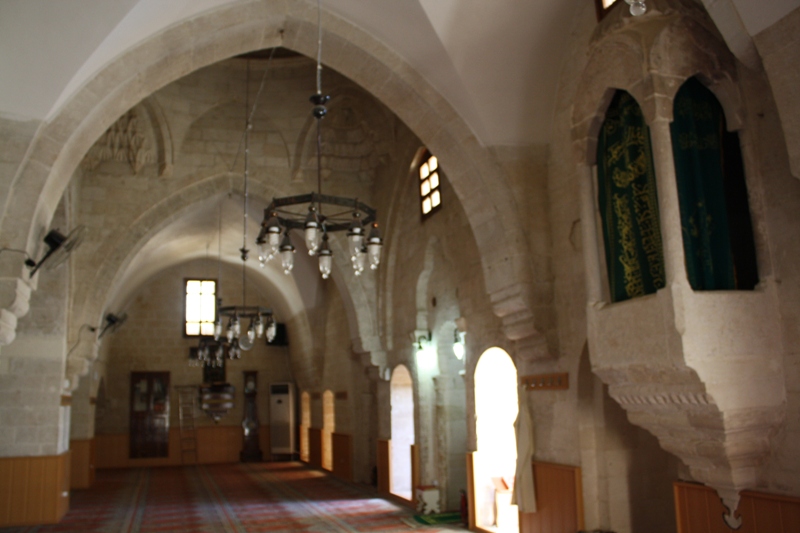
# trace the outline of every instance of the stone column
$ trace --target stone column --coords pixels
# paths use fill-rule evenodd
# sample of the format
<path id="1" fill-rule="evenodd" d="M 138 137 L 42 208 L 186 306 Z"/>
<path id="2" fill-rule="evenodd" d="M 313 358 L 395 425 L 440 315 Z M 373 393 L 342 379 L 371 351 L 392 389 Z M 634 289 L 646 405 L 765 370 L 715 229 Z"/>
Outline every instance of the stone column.
<path id="1" fill-rule="evenodd" d="M 69 507 L 69 440 L 71 395 L 64 379 L 67 346 L 66 331 L 68 272 L 64 267 L 57 271 L 44 271 L 39 274 L 39 290 L 32 294 L 30 312 L 19 321 L 14 341 L 3 348 L 0 358 L 0 437 L 0 469 L 10 469 L 25 474 L 10 478 L 10 484 L 0 488 L 13 496 L 21 505 L 13 504 L 8 523 L 0 523 L 0 527 L 28 523 L 54 523 L 59 521 Z"/>

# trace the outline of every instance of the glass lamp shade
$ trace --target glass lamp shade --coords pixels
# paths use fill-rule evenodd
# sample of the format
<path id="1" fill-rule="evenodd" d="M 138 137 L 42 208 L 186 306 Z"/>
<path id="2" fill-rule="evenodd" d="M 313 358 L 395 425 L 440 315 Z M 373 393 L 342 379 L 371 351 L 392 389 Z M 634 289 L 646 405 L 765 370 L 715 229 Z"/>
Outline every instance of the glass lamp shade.
<path id="1" fill-rule="evenodd" d="M 630 14 L 637 17 L 645 14 L 646 10 L 646 5 L 642 0 L 637 2 L 633 2 L 630 7 Z"/>
<path id="2" fill-rule="evenodd" d="M 268 262 L 274 257 L 274 253 L 271 246 L 267 243 L 258 243 L 258 259 L 261 266 L 263 266 Z"/>
<path id="3" fill-rule="evenodd" d="M 247 338 L 251 343 L 255 340 L 256 336 L 255 326 L 253 322 L 251 321 L 250 325 L 247 331 Z"/>
<path id="4" fill-rule="evenodd" d="M 259 338 L 263 337 L 265 328 L 264 321 L 259 313 L 254 320 L 253 325 L 255 336 Z"/>
<path id="5" fill-rule="evenodd" d="M 232 342 L 235 337 L 235 335 L 233 327 L 232 318 L 229 322 L 226 332 L 226 337 L 228 341 L 228 342 Z"/>
<path id="6" fill-rule="evenodd" d="M 376 270 L 380 263 L 381 253 L 383 243 L 378 230 L 378 223 L 373 223 L 367 242 L 367 251 L 371 270 Z"/>
<path id="7" fill-rule="evenodd" d="M 222 323 L 220 318 L 218 317 L 215 323 L 214 328 L 214 335 L 213 333 L 214 340 L 219 340 L 219 339 L 222 335 L 223 328 Z"/>
<path id="8" fill-rule="evenodd" d="M 277 331 L 277 323 L 272 319 L 271 319 L 266 329 L 266 334 L 265 332 L 267 342 L 271 342 L 275 339 Z"/>
<path id="9" fill-rule="evenodd" d="M 332 270 L 332 252 L 329 247 L 327 234 L 323 234 L 322 243 L 318 253 L 319 257 L 319 269 L 323 279 L 328 279 Z"/>
<path id="10" fill-rule="evenodd" d="M 363 272 L 365 268 L 366 260 L 367 253 L 365 247 L 362 246 L 362 249 L 358 251 L 356 255 L 353 259 L 353 264 L 354 272 L 356 276 L 360 276 Z"/>
<path id="11" fill-rule="evenodd" d="M 261 232 L 257 240 L 257 244 L 265 244 L 266 246 L 264 257 L 274 256 L 278 251 L 281 239 L 282 228 L 275 212 L 272 212 L 267 220 L 263 223 Z"/>
<path id="12" fill-rule="evenodd" d="M 347 233 L 351 258 L 356 258 L 363 244 L 364 236 L 364 231 L 362 222 L 361 222 L 359 213 L 354 213 L 354 218 Z"/>
<path id="13" fill-rule="evenodd" d="M 307 246 L 309 255 L 312 256 L 316 254 L 317 249 L 319 240 L 318 237 L 319 232 L 317 227 L 311 227 L 307 226 L 304 231 L 306 246 Z"/>
<path id="14" fill-rule="evenodd" d="M 326 254 L 319 253 L 319 268 L 321 275 L 323 279 L 328 279 L 331 273 L 332 269 L 332 255 L 330 252 Z"/>
<path id="15" fill-rule="evenodd" d="M 292 271 L 294 264 L 294 258 L 295 248 L 292 244 L 288 232 L 286 232 L 280 247 L 280 254 L 284 273 L 288 275 Z"/>
<path id="16" fill-rule="evenodd" d="M 238 316 L 235 315 L 232 319 L 232 327 L 234 335 L 235 339 L 236 338 L 240 337 L 241 333 L 241 324 Z"/>
<path id="17" fill-rule="evenodd" d="M 220 344 L 217 348 L 215 355 L 215 360 L 219 360 L 221 361 L 224 355 L 224 349 L 222 345 Z"/>
<path id="18" fill-rule="evenodd" d="M 316 209 L 313 205 L 309 207 L 309 212 L 304 223 L 304 232 L 305 240 L 309 255 L 315 255 L 320 242 L 319 221 L 316 211 Z"/>
<path id="19" fill-rule="evenodd" d="M 234 343 L 234 345 L 238 344 L 238 348 L 244 351 L 248 351 L 253 348 L 254 342 L 250 338 L 249 334 L 238 339 L 238 343 Z"/>
<path id="20" fill-rule="evenodd" d="M 462 360 L 464 358 L 465 352 L 465 347 L 463 343 L 459 342 L 455 342 L 453 345 L 453 351 L 455 356 L 458 360 Z"/>

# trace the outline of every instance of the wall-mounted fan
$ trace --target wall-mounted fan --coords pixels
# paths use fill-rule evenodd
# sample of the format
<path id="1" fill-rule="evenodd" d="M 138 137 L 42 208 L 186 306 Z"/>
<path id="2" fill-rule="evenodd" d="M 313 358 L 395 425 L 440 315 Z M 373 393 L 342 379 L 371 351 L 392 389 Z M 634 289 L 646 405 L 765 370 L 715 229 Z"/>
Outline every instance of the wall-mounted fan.
<path id="1" fill-rule="evenodd" d="M 108 313 L 105 318 L 106 322 L 100 332 L 98 336 L 98 340 L 102 338 L 107 332 L 113 333 L 117 330 L 124 324 L 128 317 L 127 313 L 123 313 L 119 315 L 116 315 L 112 313 Z"/>
<path id="2" fill-rule="evenodd" d="M 86 231 L 86 227 L 82 225 L 75 227 L 66 237 L 57 230 L 52 230 L 48 232 L 44 239 L 45 244 L 48 246 L 48 250 L 45 254 L 38 262 L 25 261 L 32 269 L 30 273 L 31 278 L 39 268 L 46 264 L 48 270 L 52 270 L 61 265 L 68 257 L 82 242 Z"/>

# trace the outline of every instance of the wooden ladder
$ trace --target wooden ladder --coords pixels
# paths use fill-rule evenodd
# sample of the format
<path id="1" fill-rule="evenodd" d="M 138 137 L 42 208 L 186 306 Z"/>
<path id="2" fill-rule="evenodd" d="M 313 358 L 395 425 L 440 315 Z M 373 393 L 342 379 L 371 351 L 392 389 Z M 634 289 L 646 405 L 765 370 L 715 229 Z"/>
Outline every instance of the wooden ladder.
<path id="1" fill-rule="evenodd" d="M 179 406 L 180 440 L 181 458 L 182 464 L 197 464 L 198 459 L 197 450 L 197 441 L 195 423 L 195 413 L 199 391 L 197 386 L 188 385 L 175 387 L 178 392 Z"/>

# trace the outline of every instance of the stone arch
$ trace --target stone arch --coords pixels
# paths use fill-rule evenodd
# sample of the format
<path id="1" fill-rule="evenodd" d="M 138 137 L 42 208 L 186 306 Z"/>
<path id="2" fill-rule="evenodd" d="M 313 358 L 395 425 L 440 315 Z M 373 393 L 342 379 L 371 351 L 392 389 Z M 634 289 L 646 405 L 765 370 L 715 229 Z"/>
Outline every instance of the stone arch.
<path id="1" fill-rule="evenodd" d="M 27 157 L 17 172 L 6 200 L 4 224 L 0 230 L 0 240 L 16 248 L 35 249 L 43 229 L 47 227 L 76 166 L 91 145 L 122 113 L 163 86 L 195 70 L 234 55 L 280 45 L 312 57 L 316 46 L 316 16 L 302 0 L 289 0 L 273 11 L 274 4 L 256 0 L 243 4 L 223 6 L 167 28 L 134 46 L 92 78 L 38 132 Z M 422 76 L 407 66 L 390 50 L 363 31 L 328 13 L 323 14 L 324 41 L 331 66 L 375 96 L 409 126 L 449 169 L 453 187 L 466 212 L 481 256 L 486 285 L 496 314 L 502 319 L 507 334 L 513 341 L 539 335 L 533 324 L 530 301 L 531 279 L 526 253 L 522 253 L 526 242 L 518 224 L 513 199 L 506 187 L 495 186 L 506 181 L 502 170 L 466 124 Z M 12 286 L 25 275 L 9 261 L 0 263 L 0 272 Z M 25 307 L 23 302 L 15 301 L 5 307 L 12 313 Z M 15 299 L 25 298 L 24 290 Z M 225 20 L 225 28 L 217 28 Z"/>
<path id="2" fill-rule="evenodd" d="M 98 265 L 90 287 L 73 302 L 73 327 L 85 323 L 100 324 L 111 295 L 115 294 L 124 281 L 123 277 L 126 269 L 136 255 L 149 240 L 169 224 L 183 215 L 186 209 L 209 198 L 233 192 L 243 194 L 243 181 L 240 177 L 226 173 L 195 181 L 189 186 L 172 194 L 140 215 L 127 231 L 125 239 L 115 239 L 112 248 Z M 73 388 L 78 384 L 77 377 L 84 374 L 88 368 L 87 364 L 97 356 L 97 350 L 87 344 L 85 349 L 74 350 L 67 362 L 67 376 Z M 298 342 L 293 342 L 290 348 L 294 358 L 303 357 L 307 349 L 303 345 L 302 339 L 312 338 L 308 320 L 303 320 L 300 312 L 301 319 L 297 323 L 301 330 L 297 333 Z M 288 302 L 288 295 L 283 297 Z"/>
<path id="3" fill-rule="evenodd" d="M 730 131 L 743 128 L 744 109 L 739 88 L 735 59 L 715 30 L 707 14 L 695 6 L 684 6 L 684 0 L 657 0 L 654 7 L 642 21 L 623 16 L 623 10 L 614 10 L 598 27 L 590 47 L 587 65 L 581 76 L 573 108 L 571 132 L 577 161 L 582 164 L 595 165 L 597 137 L 615 89 L 623 89 L 632 95 L 640 106 L 648 125 L 659 119 L 671 121 L 674 97 L 681 85 L 690 77 L 697 76 L 717 97 L 723 107 Z"/>

